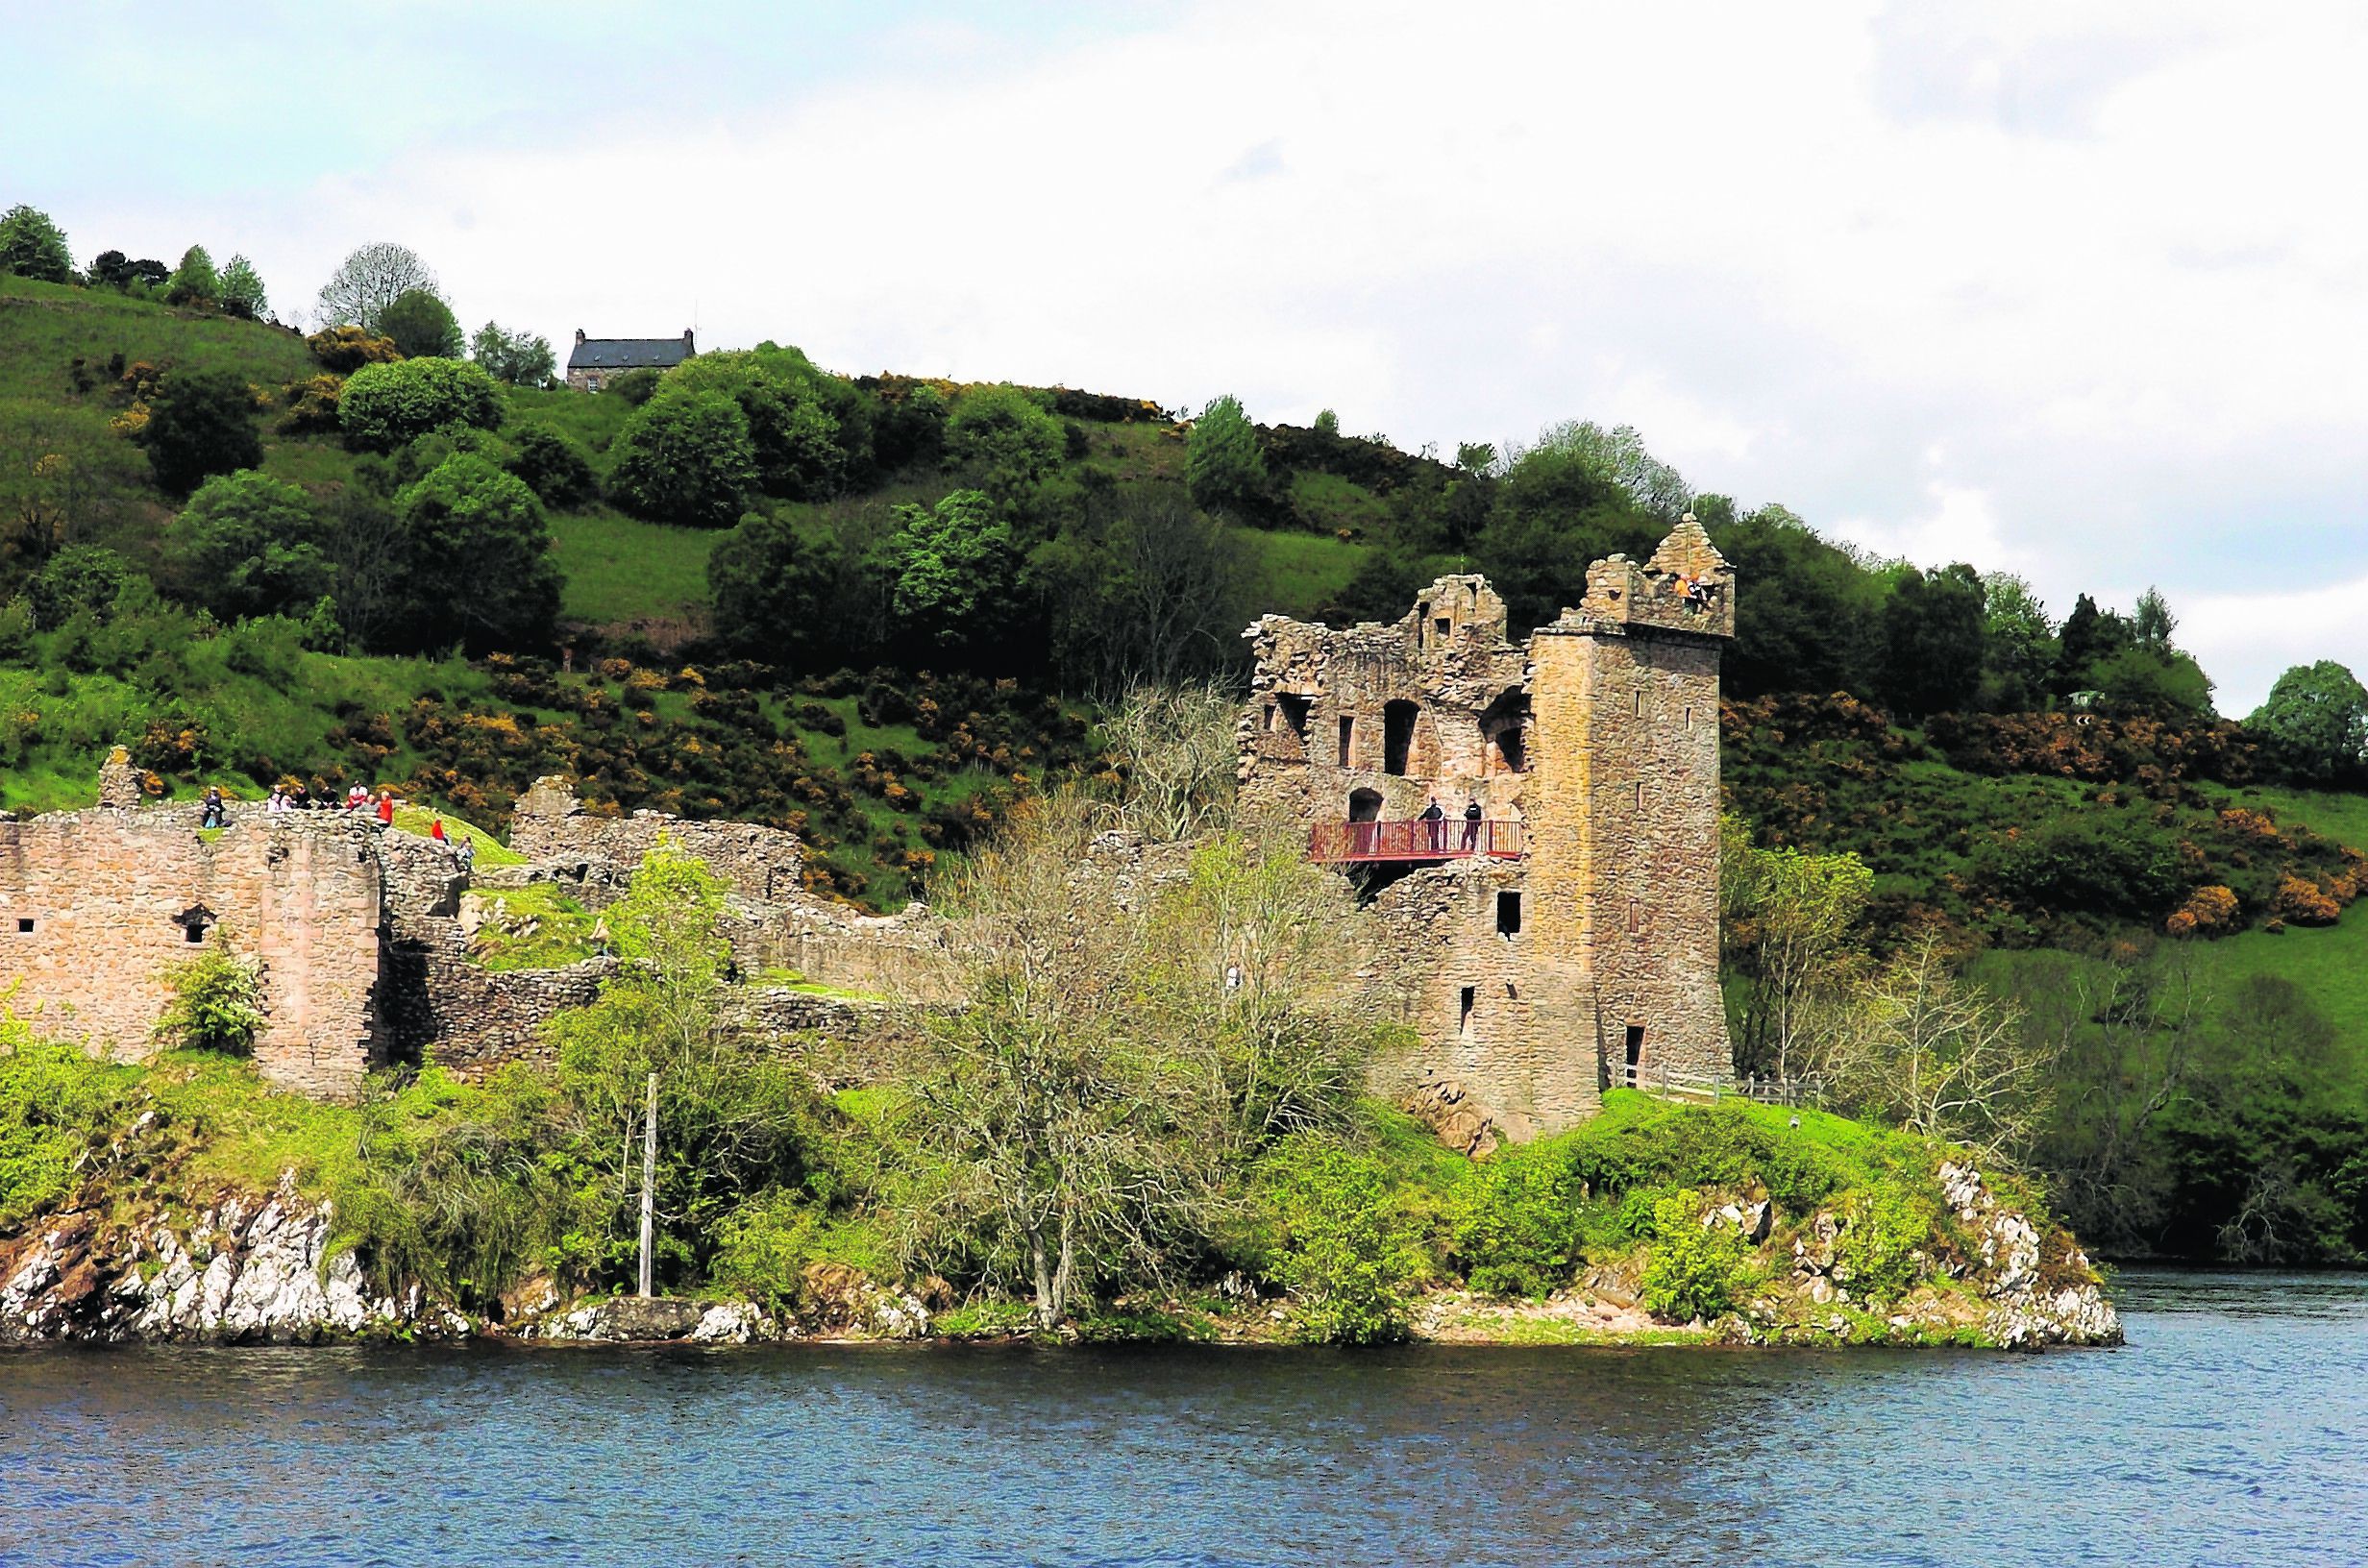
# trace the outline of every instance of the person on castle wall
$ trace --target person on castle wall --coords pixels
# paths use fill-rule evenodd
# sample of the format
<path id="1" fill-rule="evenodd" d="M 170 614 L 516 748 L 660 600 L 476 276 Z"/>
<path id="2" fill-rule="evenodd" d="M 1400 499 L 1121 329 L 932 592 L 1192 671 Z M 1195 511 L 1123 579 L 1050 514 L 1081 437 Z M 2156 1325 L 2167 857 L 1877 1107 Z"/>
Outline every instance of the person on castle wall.
<path id="1" fill-rule="evenodd" d="M 439 813 L 432 815 L 430 837 L 435 844 L 449 850 L 451 844 Z"/>
<path id="2" fill-rule="evenodd" d="M 458 841 L 454 852 L 456 867 L 463 875 L 472 874 L 475 853 L 474 841 L 464 837 Z"/>
<path id="3" fill-rule="evenodd" d="M 1426 825 L 1419 831 L 1428 852 L 1443 853 L 1445 847 L 1444 810 L 1435 794 L 1428 800 L 1418 821 Z"/>
<path id="4" fill-rule="evenodd" d="M 367 788 L 358 781 L 349 788 L 343 810 L 350 814 L 367 809 L 370 797 Z"/>
<path id="5" fill-rule="evenodd" d="M 294 811 L 314 809 L 315 803 L 306 783 L 300 779 L 287 791 L 287 805 L 289 810 Z"/>
<path id="6" fill-rule="evenodd" d="M 287 814 L 292 808 L 287 787 L 284 785 L 274 785 L 267 801 L 266 808 L 267 815 L 276 816 Z"/>
<path id="7" fill-rule="evenodd" d="M 382 830 L 392 826 L 395 811 L 395 803 L 390 788 L 382 787 L 379 793 L 375 815 L 379 826 Z"/>
<path id="8" fill-rule="evenodd" d="M 226 825 L 226 808 L 224 799 L 218 787 L 210 787 L 204 798 L 201 814 L 200 828 L 218 828 Z"/>
<path id="9" fill-rule="evenodd" d="M 1468 853 L 1474 851 L 1477 845 L 1483 815 L 1483 808 L 1475 796 L 1468 799 L 1463 815 L 1464 823 L 1463 849 Z"/>

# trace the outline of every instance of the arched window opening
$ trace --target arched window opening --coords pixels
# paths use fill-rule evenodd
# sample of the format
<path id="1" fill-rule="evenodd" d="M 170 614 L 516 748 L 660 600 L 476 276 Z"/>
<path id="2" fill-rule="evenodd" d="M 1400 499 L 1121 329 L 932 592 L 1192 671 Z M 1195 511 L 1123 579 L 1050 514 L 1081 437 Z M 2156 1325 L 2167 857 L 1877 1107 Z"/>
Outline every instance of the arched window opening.
<path id="1" fill-rule="evenodd" d="M 1377 821 L 1379 818 L 1383 802 L 1381 793 L 1369 789 L 1359 789 L 1351 792 L 1348 797 L 1348 820 L 1352 822 Z"/>

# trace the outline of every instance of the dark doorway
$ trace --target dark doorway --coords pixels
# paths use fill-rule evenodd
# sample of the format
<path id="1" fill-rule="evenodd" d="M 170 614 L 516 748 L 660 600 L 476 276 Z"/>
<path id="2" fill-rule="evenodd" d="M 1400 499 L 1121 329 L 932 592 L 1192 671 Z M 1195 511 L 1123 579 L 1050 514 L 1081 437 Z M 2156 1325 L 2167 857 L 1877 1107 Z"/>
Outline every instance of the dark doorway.
<path id="1" fill-rule="evenodd" d="M 1384 706 L 1385 741 L 1384 772 L 1394 775 L 1404 775 L 1408 771 L 1408 763 L 1419 707 L 1411 701 L 1394 700 Z"/>
<path id="2" fill-rule="evenodd" d="M 1378 821 L 1382 805 L 1382 797 L 1379 792 L 1368 789 L 1359 789 L 1351 792 L 1348 797 L 1348 821 L 1362 822 Z"/>
<path id="3" fill-rule="evenodd" d="M 1516 892 L 1499 892 L 1496 895 L 1496 931 L 1507 938 L 1517 935 L 1521 931 L 1521 893 Z"/>
<path id="4" fill-rule="evenodd" d="M 1638 1086 L 1642 1052 L 1646 1031 L 1644 1026 L 1632 1024 L 1627 1026 L 1625 1047 L 1625 1080 L 1627 1087 L 1633 1088 Z"/>

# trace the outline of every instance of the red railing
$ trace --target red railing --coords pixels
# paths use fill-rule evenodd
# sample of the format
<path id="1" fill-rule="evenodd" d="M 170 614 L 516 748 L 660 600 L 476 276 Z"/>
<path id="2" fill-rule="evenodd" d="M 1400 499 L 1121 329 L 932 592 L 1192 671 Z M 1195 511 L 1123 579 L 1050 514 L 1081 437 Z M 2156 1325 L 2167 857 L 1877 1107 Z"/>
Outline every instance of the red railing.
<path id="1" fill-rule="evenodd" d="M 1432 860 L 1479 856 L 1517 858 L 1522 853 L 1522 823 L 1511 821 L 1466 821 L 1449 818 L 1442 821 L 1332 821 L 1316 823 L 1311 831 L 1309 857 L 1319 863 Z"/>

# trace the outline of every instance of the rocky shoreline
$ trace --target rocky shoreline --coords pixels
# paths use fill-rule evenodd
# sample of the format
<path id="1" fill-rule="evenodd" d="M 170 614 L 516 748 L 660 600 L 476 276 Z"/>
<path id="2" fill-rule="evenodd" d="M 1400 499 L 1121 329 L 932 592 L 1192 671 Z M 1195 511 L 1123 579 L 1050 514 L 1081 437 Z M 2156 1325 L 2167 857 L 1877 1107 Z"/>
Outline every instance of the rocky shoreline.
<path id="1" fill-rule="evenodd" d="M 472 1316 L 411 1287 L 376 1289 L 351 1252 L 333 1247 L 333 1210 L 301 1196 L 290 1174 L 270 1193 L 225 1191 L 205 1207 L 125 1219 L 93 1209 L 52 1215 L 0 1246 L 0 1342 L 284 1344 L 486 1339 L 591 1345 L 883 1341 L 1016 1336 L 1025 1330 L 1013 1318 L 946 1317 L 954 1301 L 942 1282 L 926 1281 L 918 1291 L 884 1286 L 843 1265 L 812 1265 L 802 1312 L 778 1315 L 747 1301 L 606 1296 L 566 1301 L 549 1280 L 530 1280 L 506 1294 L 498 1317 Z M 2074 1250 L 2047 1259 L 2048 1237 L 1966 1166 L 1942 1164 L 1940 1186 L 1975 1253 L 1922 1261 L 1923 1283 L 1879 1307 L 1852 1299 L 1850 1271 L 1837 1241 L 1849 1220 L 1827 1211 L 1780 1228 L 1768 1200 L 1730 1202 L 1706 1216 L 1705 1225 L 1732 1225 L 1771 1260 L 1751 1301 L 1714 1322 L 1659 1323 L 1641 1308 L 1642 1288 L 1635 1262 L 1600 1264 L 1544 1301 L 1506 1302 L 1445 1289 L 1418 1298 L 1410 1327 L 1414 1340 L 1461 1344 L 1982 1345 L 2016 1349 L 2121 1343 L 2121 1321 L 2086 1259 Z M 1221 1304 L 1145 1301 L 1123 1309 L 1158 1332 L 1065 1331 L 1064 1338 L 1168 1337 L 1214 1343 L 1273 1343 L 1293 1338 L 1291 1303 L 1259 1297 L 1244 1284 Z"/>

